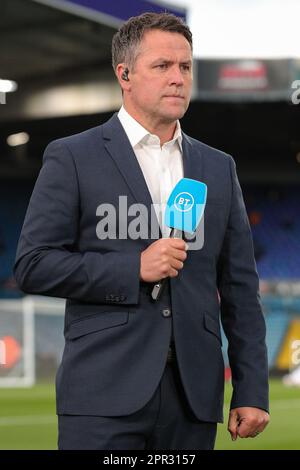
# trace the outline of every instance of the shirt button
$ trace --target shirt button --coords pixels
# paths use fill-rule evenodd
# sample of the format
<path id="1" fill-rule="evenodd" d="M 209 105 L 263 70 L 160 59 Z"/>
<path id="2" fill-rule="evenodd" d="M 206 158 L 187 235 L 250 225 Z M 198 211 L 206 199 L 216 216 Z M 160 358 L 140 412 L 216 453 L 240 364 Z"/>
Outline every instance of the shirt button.
<path id="1" fill-rule="evenodd" d="M 171 316 L 171 309 L 163 309 L 162 312 L 162 316 L 166 318 Z"/>

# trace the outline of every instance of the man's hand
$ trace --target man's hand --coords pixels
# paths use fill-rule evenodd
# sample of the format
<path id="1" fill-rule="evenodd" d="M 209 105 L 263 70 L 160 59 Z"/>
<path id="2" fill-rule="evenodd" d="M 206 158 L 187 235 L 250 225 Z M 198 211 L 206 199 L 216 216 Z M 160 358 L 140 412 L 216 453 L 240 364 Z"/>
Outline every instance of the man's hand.
<path id="1" fill-rule="evenodd" d="M 188 246 L 186 242 L 179 238 L 165 238 L 157 240 L 153 243 L 145 250 L 141 254 L 140 279 L 146 282 L 155 282 L 167 277 L 175 277 L 178 275 L 178 271 L 183 268 L 183 263 L 187 256 L 186 250 Z"/>
<path id="2" fill-rule="evenodd" d="M 228 425 L 228 431 L 230 432 L 232 440 L 235 441 L 239 435 L 240 438 L 255 437 L 264 430 L 267 425 L 269 421 L 269 414 L 263 410 L 258 408 L 250 407 L 241 407 L 230 410 Z"/>

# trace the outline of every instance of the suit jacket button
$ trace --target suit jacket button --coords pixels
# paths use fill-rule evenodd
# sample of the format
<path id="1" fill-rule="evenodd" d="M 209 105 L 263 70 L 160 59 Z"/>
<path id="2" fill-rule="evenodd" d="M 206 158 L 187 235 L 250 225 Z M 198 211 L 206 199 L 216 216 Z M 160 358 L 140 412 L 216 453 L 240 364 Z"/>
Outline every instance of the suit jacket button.
<path id="1" fill-rule="evenodd" d="M 166 318 L 171 316 L 171 309 L 163 309 L 162 312 L 162 316 Z"/>

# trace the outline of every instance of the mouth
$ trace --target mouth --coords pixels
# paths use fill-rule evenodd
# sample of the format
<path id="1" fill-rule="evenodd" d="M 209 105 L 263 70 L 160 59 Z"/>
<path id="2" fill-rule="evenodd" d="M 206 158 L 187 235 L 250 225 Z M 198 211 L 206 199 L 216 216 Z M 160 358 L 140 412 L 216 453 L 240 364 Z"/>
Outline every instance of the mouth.
<path id="1" fill-rule="evenodd" d="M 184 99 L 184 97 L 180 95 L 166 95 L 165 98 L 177 99 L 182 100 Z"/>

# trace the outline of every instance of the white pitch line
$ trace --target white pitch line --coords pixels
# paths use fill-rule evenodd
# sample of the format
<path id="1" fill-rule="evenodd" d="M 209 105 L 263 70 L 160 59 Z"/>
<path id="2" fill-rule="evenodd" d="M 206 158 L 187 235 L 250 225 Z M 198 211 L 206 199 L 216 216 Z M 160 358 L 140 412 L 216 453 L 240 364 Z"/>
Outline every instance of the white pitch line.
<path id="1" fill-rule="evenodd" d="M 271 401 L 270 406 L 270 410 L 272 413 L 272 410 L 282 410 L 292 408 L 300 408 L 300 399 L 298 398 L 293 398 L 289 399 L 280 399 Z"/>
<path id="2" fill-rule="evenodd" d="M 272 414 L 272 410 L 281 410 L 293 408 L 293 409 L 298 408 L 300 408 L 300 398 L 293 398 L 289 399 L 284 399 L 270 400 L 270 411 Z M 224 407 L 224 411 L 229 411 L 229 407 L 230 406 L 226 405 Z"/>
<path id="3" fill-rule="evenodd" d="M 57 424 L 57 415 L 25 415 L 23 416 L 12 416 L 4 417 L 0 418 L 0 426 L 21 426 L 36 425 L 40 425 Z M 280 410 L 300 408 L 300 398 L 292 398 L 290 399 L 284 399 L 272 400 L 270 410 L 272 414 L 272 410 Z M 223 411 L 228 412 L 228 406 L 225 406 Z"/>
<path id="4" fill-rule="evenodd" d="M 19 389 L 17 392 L 19 393 L 16 393 L 16 389 L 11 390 L 13 391 L 2 389 L 0 387 L 0 399 L 1 401 L 7 399 L 20 400 L 24 400 L 48 399 L 55 399 L 55 392 L 51 393 L 50 394 L 48 390 L 35 392 L 36 391 L 26 390 L 25 389 L 25 393 L 21 393 Z"/>
<path id="5" fill-rule="evenodd" d="M 58 423 L 57 422 L 57 417 L 54 415 L 28 415 L 24 416 L 14 416 L 4 417 L 0 418 L 0 426 L 15 426 L 40 425 L 45 424 L 45 425 Z"/>

